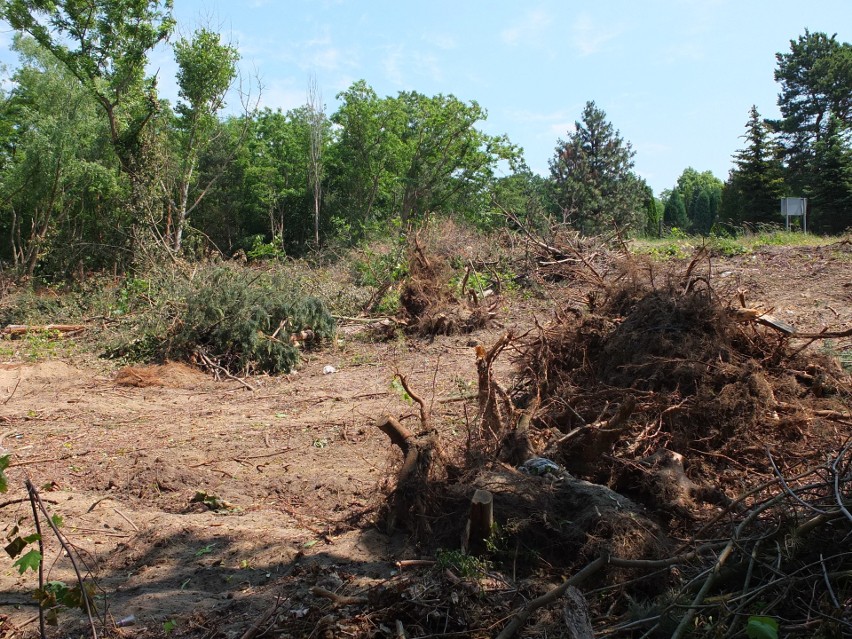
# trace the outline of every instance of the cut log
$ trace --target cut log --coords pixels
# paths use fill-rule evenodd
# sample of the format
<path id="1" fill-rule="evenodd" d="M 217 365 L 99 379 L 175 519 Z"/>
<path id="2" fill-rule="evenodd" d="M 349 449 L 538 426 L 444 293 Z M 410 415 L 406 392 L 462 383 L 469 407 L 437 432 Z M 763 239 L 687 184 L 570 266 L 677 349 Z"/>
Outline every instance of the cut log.
<path id="1" fill-rule="evenodd" d="M 54 331 L 64 335 L 68 335 L 86 330 L 86 325 L 66 324 L 30 325 L 19 325 L 9 324 L 0 331 L 0 335 L 21 336 L 29 333 Z"/>

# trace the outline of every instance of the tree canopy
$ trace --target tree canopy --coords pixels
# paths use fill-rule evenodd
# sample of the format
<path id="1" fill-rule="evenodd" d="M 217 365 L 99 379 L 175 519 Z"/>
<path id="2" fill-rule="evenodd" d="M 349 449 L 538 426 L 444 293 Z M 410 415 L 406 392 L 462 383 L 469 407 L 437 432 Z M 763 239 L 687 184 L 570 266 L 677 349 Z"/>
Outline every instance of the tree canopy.
<path id="1" fill-rule="evenodd" d="M 542 228 L 556 221 L 586 234 L 618 232 L 658 234 L 665 225 L 707 235 L 720 220 L 733 225 L 779 223 L 778 198 L 789 194 L 808 197 L 813 229 L 838 233 L 852 224 L 852 46 L 826 34 L 806 31 L 776 56 L 781 118 L 767 122 L 753 106 L 727 182 L 688 166 L 660 200 L 634 171 L 635 150 L 593 101 L 587 102 L 572 130 L 557 142 L 546 176 L 530 171 L 519 149 L 507 137 L 484 132 L 487 110 L 475 100 L 409 90 L 382 97 L 362 79 L 337 95 L 337 107 L 328 113 L 314 83 L 303 106 L 288 110 L 226 111 L 226 101 L 239 73 L 239 52 L 212 29 L 201 28 L 168 44 L 173 29 L 172 0 L 8 0 L 0 4 L 0 16 L 18 31 L 13 48 L 20 60 L 0 105 L 0 263 L 26 275 L 51 278 L 103 267 L 122 268 L 153 245 L 171 256 L 214 250 L 230 256 L 241 249 L 251 256 L 299 254 L 330 242 L 353 243 L 372 233 L 402 232 L 432 216 L 455 216 L 482 227 L 519 222 Z M 157 93 L 157 78 L 145 76 L 149 55 L 156 46 L 172 46 L 177 68 L 178 101 L 171 105 Z"/>

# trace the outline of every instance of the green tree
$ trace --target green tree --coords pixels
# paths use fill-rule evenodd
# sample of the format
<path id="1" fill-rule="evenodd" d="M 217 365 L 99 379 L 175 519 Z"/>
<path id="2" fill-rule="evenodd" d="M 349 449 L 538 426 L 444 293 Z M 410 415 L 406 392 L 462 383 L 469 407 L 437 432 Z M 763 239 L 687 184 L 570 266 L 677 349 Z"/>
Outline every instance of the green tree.
<path id="1" fill-rule="evenodd" d="M 810 167 L 811 178 L 809 186 L 805 192 L 810 199 L 811 224 L 814 229 L 829 233 L 840 233 L 852 227 L 852 144 L 850 144 L 850 129 L 844 126 L 838 117 L 831 116 L 825 133 L 814 146 L 813 157 Z"/>
<path id="2" fill-rule="evenodd" d="M 498 161 L 514 159 L 516 151 L 505 136 L 489 136 L 478 130 L 475 125 L 487 117 L 487 112 L 475 101 L 466 103 L 451 95 L 426 96 L 416 92 L 402 92 L 397 99 L 405 115 L 404 126 L 399 135 L 403 148 L 399 197 L 401 222 L 405 225 L 413 218 L 421 217 L 428 213 L 456 213 L 470 217 L 476 215 L 488 205 L 486 190 L 494 178 L 494 168 Z"/>
<path id="3" fill-rule="evenodd" d="M 673 190 L 679 193 L 686 211 L 687 224 L 675 224 L 680 228 L 688 229 L 696 233 L 707 234 L 717 218 L 719 212 L 723 182 L 714 176 L 711 171 L 700 172 L 689 166 L 680 175 Z"/>
<path id="4" fill-rule="evenodd" d="M 848 127 L 852 116 L 852 44 L 839 42 L 833 35 L 805 30 L 805 34 L 790 42 L 790 52 L 776 53 L 777 65 L 774 78 L 782 86 L 777 100 L 783 118 L 772 123 L 778 133 L 792 185 L 799 190 L 808 184 L 810 175 L 809 171 L 815 146 L 827 133 L 832 116 Z"/>
<path id="5" fill-rule="evenodd" d="M 664 220 L 667 225 L 671 227 L 676 227 L 680 229 L 686 229 L 689 225 L 689 221 L 684 201 L 680 191 L 674 189 L 666 202 L 664 210 Z"/>
<path id="6" fill-rule="evenodd" d="M 396 216 L 403 225 L 430 213 L 475 216 L 488 207 L 488 188 L 494 181 L 494 170 L 499 161 L 515 159 L 517 151 L 504 136 L 488 136 L 475 126 L 486 117 L 486 111 L 475 102 L 466 103 L 451 95 L 428 96 L 415 92 L 402 92 L 396 97 L 379 98 L 362 80 L 337 97 L 344 102 L 331 120 L 340 127 L 331 174 L 335 213 L 338 220 L 356 233 L 373 219 L 388 220 Z"/>
<path id="7" fill-rule="evenodd" d="M 225 98 L 236 77 L 239 54 L 235 48 L 221 42 L 219 34 L 203 28 L 195 32 L 192 39 L 182 38 L 174 46 L 175 58 L 178 65 L 177 79 L 180 99 L 175 109 L 176 114 L 174 128 L 177 157 L 176 166 L 176 189 L 177 195 L 174 205 L 174 216 L 170 224 L 172 249 L 180 251 L 184 229 L 188 217 L 204 198 L 217 174 L 209 175 L 208 181 L 199 189 L 197 169 L 199 156 L 208 146 L 226 141 L 218 135 L 224 132 L 218 126 L 218 114 L 225 106 Z"/>
<path id="8" fill-rule="evenodd" d="M 715 220 L 715 213 L 712 206 L 711 193 L 708 188 L 702 188 L 696 192 L 693 201 L 691 215 L 691 227 L 694 232 L 704 235 L 708 234 Z"/>
<path id="9" fill-rule="evenodd" d="M 330 119 L 339 129 L 338 138 L 331 151 L 329 178 L 334 215 L 339 226 L 344 226 L 357 237 L 365 225 L 371 224 L 374 218 L 387 218 L 391 214 L 397 177 L 401 171 L 403 146 L 399 133 L 405 125 L 405 115 L 399 103 L 392 99 L 380 99 L 372 88 L 360 79 L 345 91 L 336 96 L 342 103 Z"/>
<path id="10" fill-rule="evenodd" d="M 605 112 L 589 101 L 584 108 L 581 121 L 576 123 L 575 131 L 565 140 L 559 139 L 554 158 L 550 162 L 550 170 L 556 201 L 561 211 L 563 223 L 570 224 L 585 234 L 599 233 L 612 228 L 613 223 L 626 230 L 641 228 L 645 185 L 632 171 L 634 152 L 629 142 L 625 142 L 606 119 Z"/>
<path id="11" fill-rule="evenodd" d="M 115 205 L 124 190 L 115 170 L 114 156 L 104 143 L 107 138 L 107 124 L 89 93 L 74 80 L 67 68 L 30 38 L 16 36 L 13 48 L 21 57 L 21 66 L 13 78 L 15 86 L 10 99 L 15 119 L 14 134 L 7 139 L 9 155 L 4 163 L 0 183 L 0 199 L 5 210 L 0 225 L 8 235 L 12 262 L 25 274 L 31 276 L 47 261 L 52 265 L 43 274 L 68 274 L 73 269 L 101 266 L 113 255 L 109 250 L 91 251 L 91 244 L 108 245 L 119 251 L 127 245 L 112 223 L 116 221 Z"/>
<path id="12" fill-rule="evenodd" d="M 552 196 L 552 191 L 546 178 L 531 171 L 523 161 L 519 161 L 510 175 L 495 180 L 491 190 L 494 214 L 489 220 L 483 219 L 483 222 L 488 222 L 487 226 L 496 226 L 505 224 L 505 213 L 509 212 L 520 222 L 541 232 L 551 226 L 552 217 L 556 209 Z"/>
<path id="13" fill-rule="evenodd" d="M 174 25 L 171 0 L 6 0 L 0 4 L 0 17 L 8 21 L 15 29 L 28 34 L 55 57 L 91 95 L 106 117 L 108 139 L 117 160 L 117 169 L 126 176 L 130 188 L 122 205 L 113 207 L 109 219 L 113 229 L 136 239 L 136 227 L 147 218 L 154 220 L 162 203 L 158 167 L 162 154 L 149 143 L 159 141 L 147 129 L 162 107 L 157 97 L 156 78 L 146 78 L 145 71 L 148 53 L 171 33 Z M 139 243 L 134 239 L 127 254 L 131 259 L 135 254 Z"/>
<path id="14" fill-rule="evenodd" d="M 664 206 L 658 199 L 654 197 L 653 190 L 647 185 L 645 194 L 644 207 L 645 216 L 643 233 L 649 237 L 659 237 L 664 214 Z"/>
<path id="15" fill-rule="evenodd" d="M 771 136 L 769 128 L 762 120 L 756 106 L 751 107 L 745 135 L 746 146 L 735 153 L 733 160 L 734 166 L 725 185 L 722 196 L 722 215 L 727 221 L 735 223 L 776 223 L 780 221 L 780 206 L 779 199 L 785 195 L 786 190 L 781 162 L 778 157 L 778 149 Z"/>
<path id="16" fill-rule="evenodd" d="M 148 52 L 169 36 L 175 23 L 171 16 L 172 0 L 5 0 L 0 6 L 0 16 L 18 30 L 28 33 L 43 47 L 56 57 L 96 100 L 106 115 L 109 126 L 109 135 L 123 170 L 132 176 L 139 176 L 140 144 L 142 131 L 159 109 L 154 78 L 146 79 L 144 75 Z"/>

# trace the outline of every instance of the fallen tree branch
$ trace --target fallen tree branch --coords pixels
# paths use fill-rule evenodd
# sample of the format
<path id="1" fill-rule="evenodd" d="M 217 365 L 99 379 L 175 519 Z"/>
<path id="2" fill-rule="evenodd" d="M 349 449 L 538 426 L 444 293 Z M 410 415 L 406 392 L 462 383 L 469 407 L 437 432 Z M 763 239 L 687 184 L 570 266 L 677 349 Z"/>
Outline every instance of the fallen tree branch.
<path id="1" fill-rule="evenodd" d="M 586 566 L 573 576 L 567 579 L 561 584 L 539 597 L 530 601 L 521 608 L 499 634 L 496 639 L 510 639 L 520 630 L 534 611 L 559 599 L 570 587 L 578 585 L 604 568 L 608 562 L 608 558 L 602 555 Z"/>
<path id="2" fill-rule="evenodd" d="M 213 361 L 211 357 L 206 354 L 202 349 L 196 349 L 196 352 L 199 357 L 210 369 L 223 374 L 228 378 L 237 381 L 247 389 L 254 392 L 254 387 L 244 380 L 233 375 L 224 367 Z"/>
<path id="3" fill-rule="evenodd" d="M 316 596 L 322 597 L 330 600 L 336 605 L 342 606 L 353 605 L 363 605 L 368 603 L 368 598 L 364 596 L 352 596 L 340 595 L 319 586 L 315 586 L 310 589 L 310 592 Z"/>
<path id="4" fill-rule="evenodd" d="M 0 331 L 0 335 L 17 336 L 21 336 L 29 333 L 40 332 L 57 332 L 65 335 L 69 335 L 85 331 L 87 327 L 85 325 L 71 324 L 24 325 L 9 324 Z"/>

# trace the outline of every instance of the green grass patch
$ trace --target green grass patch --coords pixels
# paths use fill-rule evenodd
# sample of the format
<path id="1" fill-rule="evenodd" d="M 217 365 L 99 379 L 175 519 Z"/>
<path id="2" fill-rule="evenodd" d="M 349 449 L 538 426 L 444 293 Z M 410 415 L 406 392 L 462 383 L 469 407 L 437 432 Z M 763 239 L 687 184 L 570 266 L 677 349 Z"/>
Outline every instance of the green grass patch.
<path id="1" fill-rule="evenodd" d="M 705 245 L 713 255 L 728 257 L 750 254 L 762 248 L 773 246 L 813 247 L 831 244 L 844 239 L 834 236 L 825 236 L 780 230 L 764 230 L 764 231 L 704 236 L 689 236 L 679 231 L 663 238 L 642 238 L 631 241 L 630 246 L 633 253 L 640 255 L 646 255 L 661 261 L 672 259 L 685 259 L 691 257 L 697 249 Z"/>

